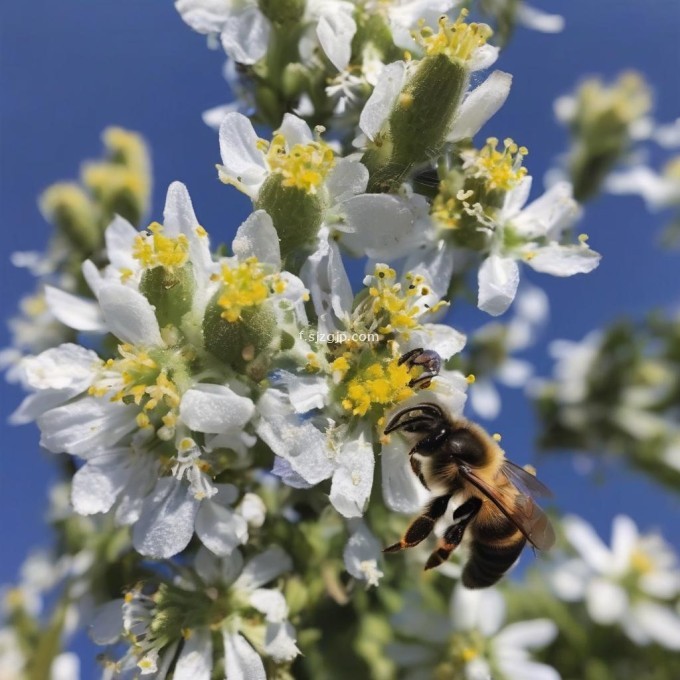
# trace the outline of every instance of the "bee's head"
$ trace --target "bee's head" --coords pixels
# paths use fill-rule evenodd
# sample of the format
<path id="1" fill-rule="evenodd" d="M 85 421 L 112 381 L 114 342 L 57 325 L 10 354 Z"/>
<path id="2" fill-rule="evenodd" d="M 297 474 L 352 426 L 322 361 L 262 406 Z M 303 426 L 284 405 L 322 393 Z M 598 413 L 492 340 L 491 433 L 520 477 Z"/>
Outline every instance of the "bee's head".
<path id="1" fill-rule="evenodd" d="M 431 403 L 422 403 L 417 405 L 403 410 L 397 413 L 391 418 L 386 427 L 384 432 L 387 434 L 399 430 L 406 434 L 425 436 L 433 432 L 441 429 L 447 420 L 442 410 L 437 404 Z"/>

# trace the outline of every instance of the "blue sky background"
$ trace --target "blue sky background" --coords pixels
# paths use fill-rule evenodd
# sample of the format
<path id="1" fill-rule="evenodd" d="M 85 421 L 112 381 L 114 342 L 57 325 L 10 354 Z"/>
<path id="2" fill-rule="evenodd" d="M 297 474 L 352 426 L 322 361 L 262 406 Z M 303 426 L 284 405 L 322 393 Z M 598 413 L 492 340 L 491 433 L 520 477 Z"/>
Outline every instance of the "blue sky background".
<path id="1" fill-rule="evenodd" d="M 216 135 L 201 122 L 200 112 L 228 100 L 227 87 L 221 76 L 223 53 L 206 49 L 204 38 L 186 28 L 170 3 L 123 0 L 34 0 L 29 3 L 2 3 L 0 30 L 0 138 L 2 144 L 0 190 L 2 296 L 0 300 L 0 319 L 14 313 L 19 296 L 32 288 L 31 276 L 10 266 L 9 256 L 14 250 L 42 249 L 50 232 L 35 206 L 38 194 L 55 180 L 75 178 L 81 162 L 101 153 L 100 132 L 112 123 L 142 132 L 152 147 L 154 173 L 153 219 L 160 219 L 166 186 L 177 178 L 188 185 L 198 217 L 216 240 L 229 240 L 249 211 L 249 202 L 234 189 L 220 184 L 213 165 L 220 160 Z M 526 164 L 536 180 L 533 193 L 540 191 L 540 179 L 557 154 L 565 150 L 566 134 L 554 121 L 551 102 L 587 74 L 613 75 L 630 66 L 643 72 L 655 90 L 658 120 L 669 121 L 680 115 L 680 41 L 680 4 L 675 0 L 572 0 L 568 2 L 534 0 L 534 5 L 565 15 L 567 28 L 561 35 L 544 35 L 520 29 L 496 66 L 515 75 L 509 100 L 483 131 L 482 136 L 511 137 L 531 150 Z M 589 233 L 591 245 L 605 255 L 599 268 L 591 275 L 562 280 L 539 275 L 527 276 L 549 293 L 552 320 L 542 340 L 528 356 L 544 375 L 550 368 L 545 345 L 554 338 L 579 339 L 593 328 L 626 315 L 640 316 L 652 306 L 678 306 L 678 254 L 668 254 L 654 245 L 664 218 L 648 215 L 638 197 L 604 197 L 590 205 L 580 230 Z M 4 386 L 1 411 L 0 504 L 2 553 L 0 583 L 12 580 L 30 548 L 50 541 L 43 522 L 47 486 L 53 474 L 50 455 L 39 451 L 36 427 L 11 428 L 5 420 L 22 396 L 14 386 Z M 612 516 L 622 511 L 632 515 L 643 529 L 661 528 L 667 539 L 680 548 L 679 499 L 629 472 L 611 467 L 602 486 L 577 474 L 569 461 L 561 458 L 541 462 L 540 476 L 554 489 L 561 510 L 583 514 L 608 540 Z M 494 424 L 510 456 L 522 464 L 533 456 L 531 405 L 519 392 L 506 390 L 502 416 Z M 454 325 L 470 331 L 489 320 L 482 312 L 462 304 L 450 318 Z M 1 327 L 0 346 L 8 344 L 7 330 Z"/>

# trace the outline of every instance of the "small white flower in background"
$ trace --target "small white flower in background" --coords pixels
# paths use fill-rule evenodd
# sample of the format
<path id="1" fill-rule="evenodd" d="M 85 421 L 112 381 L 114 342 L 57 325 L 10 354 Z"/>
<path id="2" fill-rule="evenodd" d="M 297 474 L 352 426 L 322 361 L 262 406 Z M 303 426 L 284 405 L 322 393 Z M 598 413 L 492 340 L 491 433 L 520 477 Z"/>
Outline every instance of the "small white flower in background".
<path id="1" fill-rule="evenodd" d="M 501 399 L 493 381 L 514 388 L 524 388 L 533 375 L 533 367 L 528 361 L 512 357 L 512 353 L 524 351 L 535 342 L 537 334 L 547 321 L 549 312 L 548 297 L 542 289 L 526 284 L 521 288 L 514 305 L 514 315 L 505 326 L 493 322 L 482 327 L 470 338 L 468 345 L 474 357 L 478 354 L 482 361 L 486 356 L 490 362 L 489 368 L 483 365 L 473 367 L 475 380 L 468 387 L 469 405 L 481 418 L 494 419 L 500 413 Z M 477 354 L 475 347 L 480 347 Z"/>
<path id="2" fill-rule="evenodd" d="M 677 557 L 671 547 L 658 534 L 640 535 L 633 520 L 620 514 L 613 520 L 611 546 L 605 545 L 590 525 L 580 518 L 574 516 L 566 517 L 563 522 L 566 537 L 579 556 L 557 565 L 550 575 L 550 581 L 557 596 L 566 601 L 584 601 L 591 619 L 601 625 L 619 625 L 630 639 L 639 646 L 654 643 L 673 650 L 680 650 L 680 616 L 673 606 L 680 591 L 680 568 Z"/>
<path id="3" fill-rule="evenodd" d="M 345 566 L 348 572 L 357 579 L 366 583 L 366 587 L 378 586 L 380 579 L 385 575 L 379 568 L 382 546 L 364 522 L 360 520 L 353 524 L 353 529 L 343 554 Z"/>
<path id="4" fill-rule="evenodd" d="M 400 660 L 401 666 L 432 669 L 437 677 L 449 677 L 464 680 L 492 680 L 498 677 L 507 680 L 560 680 L 560 674 L 552 667 L 532 660 L 531 650 L 548 646 L 558 635 L 557 625 L 547 618 L 515 622 L 503 626 L 505 615 L 505 602 L 500 592 L 494 588 L 470 590 L 459 585 L 453 591 L 450 603 L 450 620 L 425 612 L 394 617 L 395 628 L 412 639 L 438 643 L 446 649 L 444 658 L 417 643 L 396 643 L 391 646 L 391 653 Z M 413 601 L 410 606 L 417 610 L 419 602 Z"/>
<path id="5" fill-rule="evenodd" d="M 484 11 L 494 16 L 502 16 L 509 10 L 514 12 L 514 19 L 521 25 L 529 29 L 544 33 L 560 33 L 564 28 L 564 19 L 561 15 L 547 13 L 542 10 L 529 5 L 523 0 L 519 4 L 513 0 L 481 0 L 481 4 Z"/>
<path id="6" fill-rule="evenodd" d="M 288 609 L 284 596 L 278 589 L 263 587 L 293 567 L 291 560 L 281 548 L 274 546 L 245 562 L 239 551 L 222 561 L 204 549 L 199 550 L 194 561 L 196 576 L 190 579 L 181 574 L 170 584 L 163 584 L 154 594 L 147 594 L 140 585 L 127 593 L 124 599 L 112 601 L 101 607 L 90 628 L 90 636 L 99 645 L 113 645 L 123 637 L 131 642 L 131 647 L 120 660 L 106 662 L 116 677 L 128 677 L 140 673 L 161 680 L 165 678 L 176 654 L 177 660 L 173 676 L 174 680 L 210 680 L 213 672 L 212 630 L 221 631 L 227 678 L 266 679 L 262 657 L 267 657 L 277 663 L 290 663 L 299 653 L 295 638 L 295 630 L 288 620 Z M 223 617 L 216 621 L 215 612 Z"/>
<path id="7" fill-rule="evenodd" d="M 605 187 L 612 194 L 637 194 L 643 198 L 649 210 L 653 211 L 680 206 L 680 156 L 669 162 L 659 174 L 647 166 L 640 165 L 614 173 L 608 178 Z"/>

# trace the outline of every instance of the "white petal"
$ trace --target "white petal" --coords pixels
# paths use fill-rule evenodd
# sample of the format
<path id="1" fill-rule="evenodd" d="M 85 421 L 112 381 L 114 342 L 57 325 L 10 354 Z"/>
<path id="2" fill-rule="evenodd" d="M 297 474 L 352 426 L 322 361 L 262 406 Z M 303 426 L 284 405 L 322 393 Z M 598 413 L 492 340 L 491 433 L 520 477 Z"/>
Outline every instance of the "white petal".
<path id="1" fill-rule="evenodd" d="M 530 6 L 524 3 L 518 6 L 516 16 L 519 23 L 531 29 L 546 33 L 560 33 L 564 28 L 564 17 L 554 14 L 549 14 L 538 9 Z"/>
<path id="2" fill-rule="evenodd" d="M 499 630 L 505 616 L 505 603 L 503 597 L 497 589 L 493 588 L 482 590 L 472 590 L 458 584 L 452 594 L 450 605 L 451 619 L 453 623 L 453 629 L 457 631 L 470 631 L 477 630 L 485 635 L 490 637 Z"/>
<path id="3" fill-rule="evenodd" d="M 251 257 L 255 257 L 262 263 L 270 264 L 277 272 L 281 267 L 280 241 L 270 216 L 263 210 L 256 210 L 239 227 L 232 244 L 232 248 L 234 253 L 241 262 Z"/>
<path id="4" fill-rule="evenodd" d="M 230 5 L 221 0 L 175 0 L 175 6 L 182 18 L 193 30 L 204 34 L 219 33 L 225 20 L 228 16 L 231 9 Z"/>
<path id="5" fill-rule="evenodd" d="M 348 65 L 351 54 L 351 44 L 357 28 L 354 20 L 351 15 L 352 7 L 349 3 L 334 3 L 319 19 L 316 31 L 319 42 L 331 62 L 339 71 L 343 71 Z"/>
<path id="6" fill-rule="evenodd" d="M 262 588 L 257 588 L 249 595 L 249 602 L 253 607 L 266 616 L 267 621 L 278 623 L 287 618 L 288 614 L 288 609 L 284 595 L 278 590 Z"/>
<path id="7" fill-rule="evenodd" d="M 74 509 L 78 514 L 87 515 L 108 511 L 113 505 L 116 499 L 128 482 L 133 468 L 127 464 L 126 458 L 130 455 L 129 449 L 123 448 L 95 457 L 91 459 L 74 474 L 72 483 L 71 496 Z"/>
<path id="8" fill-rule="evenodd" d="M 242 429 L 252 416 L 255 409 L 253 402 L 248 398 L 239 396 L 228 387 L 223 385 L 202 383 L 197 385 L 183 394 L 180 406 L 180 416 L 183 422 L 192 430 L 207 433 L 221 433 L 229 431 Z"/>
<path id="9" fill-rule="evenodd" d="M 506 311 L 514 299 L 519 282 L 519 270 L 516 262 L 510 258 L 502 258 L 496 255 L 489 255 L 482 264 L 478 273 L 479 290 L 478 295 L 478 308 L 494 316 L 499 315 Z"/>
<path id="10" fill-rule="evenodd" d="M 504 361 L 497 371 L 497 379 L 504 384 L 510 387 L 520 388 L 526 385 L 533 373 L 533 366 L 528 362 L 517 359 L 509 358 Z"/>
<path id="11" fill-rule="evenodd" d="M 237 112 L 226 114 L 221 124 L 219 132 L 220 150 L 224 171 L 227 175 L 248 187 L 252 188 L 251 196 L 256 194 L 267 173 L 262 152 L 257 147 L 258 137 L 249 119 Z"/>
<path id="12" fill-rule="evenodd" d="M 351 575 L 360 580 L 367 581 L 369 585 L 377 586 L 379 579 L 383 574 L 378 568 L 378 564 L 381 558 L 381 545 L 363 521 L 360 521 L 356 529 L 351 535 L 343 552 L 343 558 L 346 569 Z"/>
<path id="13" fill-rule="evenodd" d="M 507 659 L 501 657 L 499 660 L 499 665 L 505 677 L 509 680 L 561 680 L 561 677 L 557 670 L 545 664 L 525 660 L 525 659 L 520 660 L 515 658 Z"/>
<path id="14" fill-rule="evenodd" d="M 55 657 L 51 665 L 49 680 L 77 680 L 80 676 L 80 659 L 74 652 L 62 652 Z"/>
<path id="15" fill-rule="evenodd" d="M 97 608 L 88 630 L 89 635 L 94 642 L 99 645 L 107 645 L 115 643 L 120 637 L 123 631 L 123 618 L 122 607 L 125 599 L 120 598 L 106 603 Z"/>
<path id="16" fill-rule="evenodd" d="M 294 471 L 290 463 L 285 459 L 279 456 L 275 456 L 274 464 L 271 470 L 272 474 L 280 478 L 283 482 L 285 484 L 294 488 L 303 489 L 310 488 L 314 485 L 306 481 L 301 475 Z"/>
<path id="17" fill-rule="evenodd" d="M 383 497 L 387 506 L 393 511 L 408 514 L 413 514 L 422 508 L 427 498 L 427 493 L 416 477 L 411 468 L 408 459 L 408 447 L 402 437 L 392 433 L 389 443 L 383 445 L 381 453 L 382 481 Z"/>
<path id="18" fill-rule="evenodd" d="M 284 370 L 276 372 L 275 377 L 276 384 L 284 384 L 292 405 L 296 413 L 303 414 L 315 409 L 322 409 L 326 403 L 329 393 L 329 388 L 327 380 L 322 377 L 303 375 L 297 375 Z"/>
<path id="19" fill-rule="evenodd" d="M 582 558 L 592 569 L 599 573 L 608 573 L 612 559 L 612 554 L 599 537 L 592 527 L 585 520 L 575 516 L 568 516 L 563 521 L 563 527 L 566 537 Z"/>
<path id="20" fill-rule="evenodd" d="M 472 72 L 487 69 L 497 60 L 499 52 L 499 48 L 487 43 L 481 46 L 480 46 L 475 49 L 467 63 L 467 68 Z"/>
<path id="21" fill-rule="evenodd" d="M 76 330 L 90 332 L 106 332 L 106 326 L 98 305 L 94 301 L 76 296 L 48 285 L 45 289 L 45 298 L 51 312 L 59 321 L 67 326 Z"/>
<path id="22" fill-rule="evenodd" d="M 669 607 L 650 602 L 638 602 L 633 609 L 632 614 L 636 621 L 644 630 L 651 639 L 667 649 L 680 650 L 680 616 Z"/>
<path id="23" fill-rule="evenodd" d="M 185 641 L 177 661 L 172 680 L 210 680 L 213 666 L 213 655 L 211 631 L 206 628 L 190 629 L 190 635 Z"/>
<path id="24" fill-rule="evenodd" d="M 631 557 L 639 538 L 638 531 L 634 521 L 630 517 L 623 515 L 617 515 L 614 519 L 612 525 L 612 532 L 611 547 L 613 559 L 611 567 L 613 573 L 620 574 L 624 574 L 630 563 Z"/>
<path id="25" fill-rule="evenodd" d="M 344 443 L 338 455 L 338 466 L 333 475 L 330 496 L 330 500 L 336 510 L 346 517 L 358 517 L 362 516 L 368 502 L 372 488 L 374 467 L 375 466 L 372 444 L 364 438 L 363 432 L 358 438 Z"/>
<path id="26" fill-rule="evenodd" d="M 474 411 L 481 417 L 488 420 L 494 419 L 498 416 L 501 406 L 500 395 L 491 380 L 482 378 L 477 380 L 469 389 L 469 394 L 470 404 Z"/>
<path id="27" fill-rule="evenodd" d="M 153 307 L 143 295 L 137 291 L 122 284 L 116 283 L 104 283 L 99 290 L 99 301 L 104 319 L 107 327 L 114 336 L 126 343 L 147 347 L 152 346 L 164 346 Z"/>
<path id="28" fill-rule="evenodd" d="M 508 191 L 505 197 L 502 212 L 506 219 L 511 219 L 520 212 L 522 208 L 526 203 L 529 197 L 533 181 L 531 176 L 526 175 L 515 187 Z"/>
<path id="29" fill-rule="evenodd" d="M 404 347 L 405 351 L 418 347 L 425 347 L 435 350 L 445 361 L 462 350 L 466 342 L 466 336 L 455 329 L 449 326 L 442 324 L 426 323 L 421 330 L 410 332 L 410 338 Z"/>
<path id="30" fill-rule="evenodd" d="M 252 591 L 268 583 L 283 573 L 292 568 L 292 561 L 288 555 L 278 546 L 272 546 L 262 553 L 250 559 L 243 569 L 239 577 L 234 584 L 235 589 L 243 589 L 248 591 Z"/>
<path id="31" fill-rule="evenodd" d="M 551 240 L 559 241 L 564 231 L 575 223 L 582 213 L 578 204 L 572 197 L 573 192 L 571 184 L 565 181 L 561 181 L 552 186 L 538 198 L 532 202 L 518 215 L 512 219 L 512 225 L 524 238 L 531 239 L 542 237 L 546 237 Z"/>
<path id="32" fill-rule="evenodd" d="M 374 259 L 393 260 L 407 255 L 424 242 L 424 234 L 415 229 L 415 218 L 408 205 L 399 197 L 382 194 L 362 194 L 348 199 L 339 207 L 345 219 L 345 224 L 337 225 L 338 230 L 343 232 L 343 242 L 354 253 L 367 255 Z"/>
<path id="33" fill-rule="evenodd" d="M 126 269 L 134 272 L 138 270 L 140 266 L 139 261 L 134 259 L 133 254 L 133 246 L 136 239 L 139 235 L 139 231 L 125 219 L 116 215 L 105 231 L 106 254 L 111 265 L 115 270 L 121 270 Z"/>
<path id="34" fill-rule="evenodd" d="M 447 136 L 448 141 L 455 141 L 474 136 L 480 129 L 501 107 L 507 98 L 510 90 L 512 79 L 512 75 L 499 71 L 494 71 L 483 83 L 469 93 L 461 105 Z"/>
<path id="35" fill-rule="evenodd" d="M 586 595 L 586 603 L 589 614 L 593 621 L 602 625 L 614 624 L 625 616 L 628 609 L 628 596 L 621 586 L 603 578 L 594 578 L 588 585 Z"/>
<path id="36" fill-rule="evenodd" d="M 222 28 L 221 37 L 222 46 L 226 53 L 235 61 L 242 64 L 253 64 L 261 59 L 267 52 L 271 27 L 270 23 L 258 7 L 245 7 L 241 12 L 232 12 L 226 19 Z"/>
<path id="37" fill-rule="evenodd" d="M 202 542 L 210 551 L 219 556 L 229 556 L 237 546 L 246 542 L 248 538 L 248 525 L 244 518 L 230 509 L 210 500 L 205 500 L 201 504 L 196 516 L 195 527 L 196 533 Z"/>
<path id="38" fill-rule="evenodd" d="M 91 455 L 115 445 L 121 438 L 136 428 L 136 409 L 117 402 L 115 403 L 103 398 L 86 397 L 48 411 L 36 419 L 41 432 L 41 445 L 54 453 L 65 452 L 84 457 Z"/>
<path id="39" fill-rule="evenodd" d="M 308 124 L 304 120 L 293 114 L 288 113 L 284 114 L 282 123 L 278 131 L 284 135 L 287 144 L 289 148 L 295 145 L 300 144 L 304 145 L 313 141 L 313 136 Z"/>
<path id="40" fill-rule="evenodd" d="M 338 203 L 345 200 L 350 197 L 361 193 L 365 191 L 369 177 L 368 169 L 360 162 L 354 159 L 346 158 L 339 158 L 327 178 L 325 184 L 333 203 Z"/>
<path id="41" fill-rule="evenodd" d="M 225 632 L 224 638 L 226 676 L 227 680 L 266 680 L 266 675 L 262 660 L 241 634 L 232 634 Z"/>
<path id="42" fill-rule="evenodd" d="M 333 454 L 328 445 L 327 437 L 309 421 L 304 421 L 297 415 L 283 393 L 276 390 L 267 390 L 259 400 L 258 407 L 261 417 L 256 427 L 256 432 L 270 447 L 277 455 L 287 460 L 295 471 L 311 484 L 315 484 L 331 476 L 334 469 L 332 458 Z"/>
<path id="43" fill-rule="evenodd" d="M 374 140 L 376 136 L 380 131 L 392 110 L 395 102 L 405 82 L 406 66 L 404 62 L 398 61 L 387 65 L 382 72 L 379 80 L 370 97 L 364 106 L 360 116 L 360 128 L 370 140 Z"/>
<path id="44" fill-rule="evenodd" d="M 163 478 L 158 481 L 154 493 L 145 499 L 140 517 L 133 529 L 133 544 L 136 550 L 146 556 L 158 559 L 168 558 L 182 551 L 188 544 L 194 532 L 194 523 L 199 504 L 184 484 L 173 478 Z"/>
<path id="45" fill-rule="evenodd" d="M 300 652 L 296 645 L 295 636 L 295 630 L 291 624 L 287 622 L 281 622 L 279 623 L 271 623 L 267 625 L 264 648 L 266 654 L 279 663 L 292 661 Z"/>
<path id="46" fill-rule="evenodd" d="M 229 113 L 238 111 L 240 108 L 239 103 L 233 102 L 231 103 L 217 106 L 205 110 L 201 115 L 203 122 L 209 127 L 216 131 L 219 131 L 220 126 L 225 116 Z"/>
<path id="47" fill-rule="evenodd" d="M 446 296 L 454 267 L 453 254 L 442 239 L 435 244 L 415 252 L 407 258 L 404 264 L 404 271 L 423 276 L 428 281 L 434 297 L 439 300 Z"/>
<path id="48" fill-rule="evenodd" d="M 523 621 L 511 624 L 505 627 L 495 638 L 495 644 L 511 648 L 518 648 L 529 649 L 540 648 L 548 645 L 554 640 L 558 633 L 557 625 L 551 619 L 534 619 L 536 620 Z"/>
<path id="49" fill-rule="evenodd" d="M 566 245 L 550 244 L 532 252 L 532 258 L 525 260 L 529 266 L 536 271 L 562 277 L 570 276 L 581 273 L 588 273 L 594 270 L 599 264 L 601 258 L 600 254 L 582 245 Z"/>

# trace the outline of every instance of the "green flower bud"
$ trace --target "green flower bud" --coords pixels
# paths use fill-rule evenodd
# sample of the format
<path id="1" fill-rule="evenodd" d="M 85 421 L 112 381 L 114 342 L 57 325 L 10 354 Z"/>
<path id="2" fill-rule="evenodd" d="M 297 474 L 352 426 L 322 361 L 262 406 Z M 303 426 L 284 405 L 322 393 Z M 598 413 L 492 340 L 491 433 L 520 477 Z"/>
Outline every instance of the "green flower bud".
<path id="1" fill-rule="evenodd" d="M 144 271 L 140 284 L 140 290 L 155 308 L 156 317 L 161 328 L 169 324 L 179 326 L 181 319 L 191 308 L 194 286 L 191 262 L 182 267 L 171 269 L 160 266 Z"/>
<path id="2" fill-rule="evenodd" d="M 39 200 L 40 209 L 46 219 L 54 224 L 58 230 L 62 233 L 74 249 L 84 253 L 93 253 L 101 244 L 102 237 L 98 222 L 96 208 L 84 190 L 74 183 L 57 183 L 48 188 L 41 196 Z"/>

